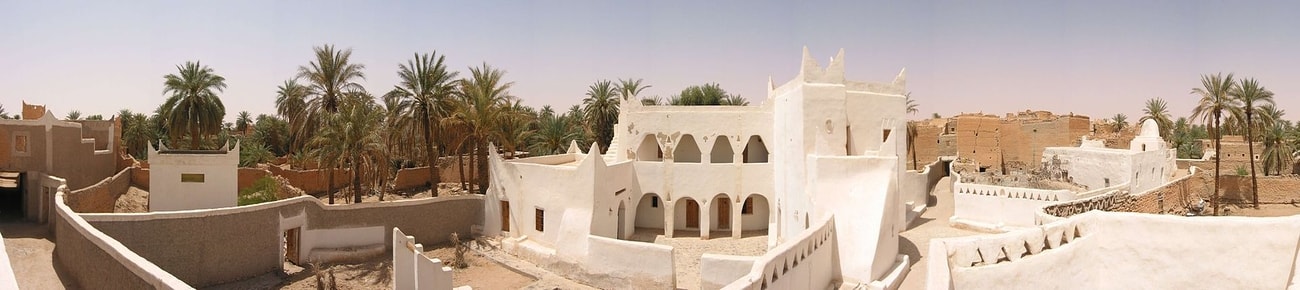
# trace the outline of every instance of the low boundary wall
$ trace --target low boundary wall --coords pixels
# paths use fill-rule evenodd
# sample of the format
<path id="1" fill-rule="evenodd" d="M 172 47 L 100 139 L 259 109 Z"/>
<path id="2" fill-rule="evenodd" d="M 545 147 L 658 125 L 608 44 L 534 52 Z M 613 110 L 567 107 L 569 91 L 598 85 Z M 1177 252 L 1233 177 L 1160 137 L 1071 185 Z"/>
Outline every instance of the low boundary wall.
<path id="1" fill-rule="evenodd" d="M 85 188 L 75 190 L 66 195 L 65 199 L 67 206 L 77 213 L 113 213 L 117 199 L 123 194 L 127 192 L 132 183 L 132 177 L 136 168 L 128 167 L 118 172 L 117 174 Z"/>
<path id="2" fill-rule="evenodd" d="M 328 206 L 313 197 L 306 196 L 242 207 L 155 213 L 109 214 L 81 214 L 87 223 L 185 283 L 201 287 L 236 281 L 282 269 L 283 257 L 281 244 L 284 230 L 300 227 L 304 232 L 310 230 L 383 226 L 386 233 L 394 227 L 400 227 L 416 237 L 423 244 L 445 243 L 452 231 L 469 238 L 472 226 L 482 220 L 483 197 L 475 195 L 467 195 L 415 200 Z M 382 234 L 385 244 L 391 246 L 391 235 Z M 312 249 L 302 249 L 301 254 L 307 255 Z M 123 287 L 129 290 L 140 287 Z"/>
<path id="3" fill-rule="evenodd" d="M 834 223 L 834 216 L 830 215 L 818 222 L 815 227 L 804 231 L 793 239 L 782 244 L 756 259 L 748 274 L 727 285 L 722 289 L 824 289 L 831 288 L 833 283 L 842 279 L 838 262 L 838 246 L 836 242 L 836 231 Z"/>
<path id="4" fill-rule="evenodd" d="M 194 289 L 192 287 L 143 257 L 132 251 L 128 247 L 92 226 L 64 203 L 65 196 L 67 192 L 66 182 L 56 177 L 45 177 L 66 184 L 58 187 L 55 197 L 54 237 L 57 243 L 54 252 L 54 258 L 74 282 L 82 286 L 93 285 L 97 288 L 110 289 Z"/>

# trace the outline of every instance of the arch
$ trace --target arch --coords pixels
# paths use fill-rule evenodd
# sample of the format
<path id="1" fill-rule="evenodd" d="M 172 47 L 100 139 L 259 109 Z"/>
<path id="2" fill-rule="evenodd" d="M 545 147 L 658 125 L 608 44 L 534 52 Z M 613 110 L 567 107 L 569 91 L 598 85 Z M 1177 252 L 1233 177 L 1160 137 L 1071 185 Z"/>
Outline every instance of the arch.
<path id="1" fill-rule="evenodd" d="M 765 195 L 754 193 L 747 196 L 741 204 L 740 227 L 742 231 L 763 230 L 768 229 L 769 225 L 775 215 L 772 215 L 771 205 Z"/>
<path id="2" fill-rule="evenodd" d="M 634 223 L 634 228 L 644 228 L 661 230 L 664 228 L 665 214 L 665 209 L 666 205 L 659 195 L 652 193 L 645 193 L 641 198 L 637 204 L 635 212 Z"/>
<path id="3" fill-rule="evenodd" d="M 710 231 L 731 230 L 733 221 L 732 217 L 733 199 L 725 193 L 720 193 L 715 196 L 709 204 L 710 208 Z"/>
<path id="4" fill-rule="evenodd" d="M 711 155 L 710 160 L 711 163 L 734 163 L 734 151 L 727 136 L 717 136 L 710 152 Z"/>
<path id="5" fill-rule="evenodd" d="M 679 163 L 697 163 L 701 162 L 701 151 L 694 137 L 690 134 L 685 134 L 680 137 L 673 152 L 673 161 Z"/>
<path id="6" fill-rule="evenodd" d="M 748 140 L 742 155 L 743 157 L 743 163 L 767 163 L 768 161 L 769 152 L 764 142 L 760 136 L 756 135 L 752 135 Z"/>
<path id="7" fill-rule="evenodd" d="M 636 152 L 636 160 L 641 161 L 662 161 L 663 153 L 657 141 L 657 137 L 653 135 L 647 134 L 644 137 Z"/>

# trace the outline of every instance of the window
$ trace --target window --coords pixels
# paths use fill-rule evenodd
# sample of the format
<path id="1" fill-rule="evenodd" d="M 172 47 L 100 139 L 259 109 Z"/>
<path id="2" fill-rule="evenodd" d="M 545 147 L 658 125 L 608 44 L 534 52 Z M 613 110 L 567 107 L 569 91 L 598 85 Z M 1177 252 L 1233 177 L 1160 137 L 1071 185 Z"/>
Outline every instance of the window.
<path id="1" fill-rule="evenodd" d="M 535 230 L 539 232 L 543 232 L 544 230 L 544 216 L 545 218 L 544 210 L 539 208 L 535 208 Z"/>
<path id="2" fill-rule="evenodd" d="M 746 199 L 743 204 L 741 213 L 743 214 L 741 215 L 752 215 L 754 210 L 753 205 L 753 198 L 751 197 Z"/>
<path id="3" fill-rule="evenodd" d="M 181 176 L 181 183 L 205 183 L 205 174 L 183 173 Z"/>
<path id="4" fill-rule="evenodd" d="M 20 156 L 30 156 L 30 151 L 29 136 L 27 132 L 15 132 L 13 136 L 12 149 L 13 155 Z"/>
<path id="5" fill-rule="evenodd" d="M 658 208 L 659 206 L 659 198 L 656 196 L 652 196 L 651 203 L 651 207 L 654 208 Z"/>

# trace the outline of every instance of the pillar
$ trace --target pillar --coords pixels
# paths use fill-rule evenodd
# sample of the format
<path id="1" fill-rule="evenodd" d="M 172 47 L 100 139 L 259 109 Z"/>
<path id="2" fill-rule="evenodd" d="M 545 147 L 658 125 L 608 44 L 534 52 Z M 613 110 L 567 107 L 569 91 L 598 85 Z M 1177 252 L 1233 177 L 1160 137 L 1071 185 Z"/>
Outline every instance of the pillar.
<path id="1" fill-rule="evenodd" d="M 732 202 L 731 205 L 732 208 L 731 213 L 731 223 L 732 237 L 737 238 L 742 238 L 742 231 L 741 227 L 743 224 L 741 220 L 742 215 L 741 211 L 743 207 L 744 200 L 738 200 L 733 198 L 732 200 L 736 200 L 739 202 Z"/>
<path id="2" fill-rule="evenodd" d="M 712 222 L 712 206 L 716 198 L 710 198 L 703 202 L 697 202 L 700 208 L 699 212 L 700 216 L 699 225 L 700 237 L 702 240 L 706 240 L 710 238 Z"/>
<path id="3" fill-rule="evenodd" d="M 664 236 L 670 238 L 674 237 L 673 236 L 675 225 L 674 226 L 675 216 L 675 205 L 677 200 L 670 201 L 662 197 L 660 198 L 661 204 L 664 208 Z"/>

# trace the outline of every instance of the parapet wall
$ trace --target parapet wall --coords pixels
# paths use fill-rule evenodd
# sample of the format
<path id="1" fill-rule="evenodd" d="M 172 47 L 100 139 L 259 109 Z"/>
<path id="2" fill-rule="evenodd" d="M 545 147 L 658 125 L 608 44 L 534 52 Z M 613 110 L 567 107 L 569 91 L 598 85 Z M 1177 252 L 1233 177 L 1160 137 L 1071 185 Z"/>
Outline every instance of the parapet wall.
<path id="1" fill-rule="evenodd" d="M 1263 204 L 1290 204 L 1300 201 L 1300 176 L 1261 176 L 1257 176 L 1258 184 L 1259 202 Z M 1251 188 L 1251 176 L 1223 175 L 1220 180 L 1220 187 L 1222 191 L 1221 200 L 1228 203 L 1253 203 Z M 1211 178 L 1206 180 L 1212 182 Z"/>
<path id="2" fill-rule="evenodd" d="M 1005 226 L 1016 226 L 1021 227 L 1035 225 L 1035 214 L 1040 208 L 1065 201 L 1075 200 L 1075 193 L 1068 190 L 1050 190 L 967 183 L 962 182 L 961 173 L 953 172 L 953 182 L 954 208 L 953 219 L 964 224 L 981 228 L 999 229 Z"/>
<path id="3" fill-rule="evenodd" d="M 833 215 L 828 215 L 812 228 L 804 231 L 792 239 L 772 249 L 754 261 L 750 272 L 722 288 L 724 289 L 825 289 L 837 286 L 832 283 L 843 280 L 838 263 L 839 252 Z M 706 277 L 703 272 L 700 277 Z"/>
<path id="4" fill-rule="evenodd" d="M 128 167 L 120 171 L 116 174 L 88 187 L 71 191 L 65 198 L 67 206 L 75 212 L 82 213 L 110 213 L 114 212 L 116 201 L 123 194 L 127 192 L 132 183 L 132 176 L 135 168 Z"/>
<path id="5" fill-rule="evenodd" d="M 1296 286 L 1295 268 L 1300 240 L 1300 216 L 1269 218 L 1225 217 L 1205 217 L 1189 218 L 1177 216 L 1111 212 L 1089 212 L 1040 226 L 1001 234 L 931 240 L 927 284 L 929 289 L 1055 289 L 1080 287 L 1102 289 L 1283 289 Z"/>
<path id="6" fill-rule="evenodd" d="M 1211 190 L 1203 187 L 1205 180 L 1212 178 L 1201 173 L 1198 167 L 1192 167 L 1189 174 L 1142 193 L 1132 194 L 1126 190 L 1109 190 L 1105 193 L 1082 199 L 1045 206 L 1035 214 L 1036 222 L 1041 225 L 1093 210 L 1121 212 L 1130 212 L 1164 214 L 1183 214 L 1187 212 L 1186 206 L 1209 194 Z M 1125 183 L 1121 187 L 1127 187 Z"/>
<path id="7" fill-rule="evenodd" d="M 64 184 L 57 187 L 53 206 L 56 213 L 53 219 L 54 235 L 57 245 L 54 250 L 54 257 L 69 278 L 81 286 L 95 285 L 89 288 L 116 289 L 192 289 L 193 288 L 129 249 L 121 243 L 95 228 L 65 204 L 65 198 L 68 192 L 66 182 L 56 177 L 44 177 L 45 179 Z"/>
<path id="8" fill-rule="evenodd" d="M 191 285 L 202 287 L 240 280 L 281 269 L 284 258 L 281 252 L 284 230 L 300 227 L 303 231 L 338 228 L 384 227 L 383 240 L 391 246 L 391 228 L 398 227 L 417 237 L 419 243 L 436 244 L 446 242 L 451 232 L 470 238 L 470 227 L 482 220 L 482 196 L 470 195 L 416 200 L 331 206 L 322 204 L 318 199 L 306 196 L 242 207 L 174 212 L 128 214 L 82 214 L 82 218 L 96 229 L 168 273 Z M 92 268 L 113 267 L 114 260 L 98 260 Z M 142 287 L 120 287 L 124 289 L 134 289 Z M 64 239 L 60 238 L 59 243 L 62 249 Z"/>

